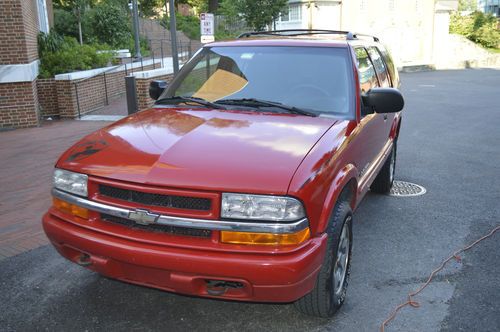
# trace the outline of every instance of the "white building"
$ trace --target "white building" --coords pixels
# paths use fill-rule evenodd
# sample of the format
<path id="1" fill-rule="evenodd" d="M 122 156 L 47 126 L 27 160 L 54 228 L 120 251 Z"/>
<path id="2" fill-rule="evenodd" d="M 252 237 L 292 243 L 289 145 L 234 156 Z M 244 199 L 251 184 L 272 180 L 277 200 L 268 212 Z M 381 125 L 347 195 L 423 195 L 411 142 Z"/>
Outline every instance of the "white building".
<path id="1" fill-rule="evenodd" d="M 375 35 L 391 50 L 399 66 L 434 64 L 436 59 L 440 56 L 439 41 L 448 35 L 449 12 L 457 9 L 458 0 L 346 0 L 290 0 L 288 11 L 282 15 L 276 22 L 276 29 L 321 29 L 344 30 Z"/>

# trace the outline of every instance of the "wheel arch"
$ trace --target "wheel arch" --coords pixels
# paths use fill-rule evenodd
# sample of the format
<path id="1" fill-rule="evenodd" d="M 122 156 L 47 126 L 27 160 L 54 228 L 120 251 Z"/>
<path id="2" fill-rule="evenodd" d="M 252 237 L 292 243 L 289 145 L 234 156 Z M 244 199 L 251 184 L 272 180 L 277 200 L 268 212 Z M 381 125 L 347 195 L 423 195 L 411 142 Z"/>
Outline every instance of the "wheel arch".
<path id="1" fill-rule="evenodd" d="M 336 203 L 341 200 L 347 200 L 353 211 L 356 207 L 358 191 L 357 172 L 357 168 L 352 164 L 348 164 L 340 171 L 334 179 L 325 200 L 319 222 L 318 221 L 317 233 L 323 233 L 325 232 L 332 213 L 333 213 Z"/>

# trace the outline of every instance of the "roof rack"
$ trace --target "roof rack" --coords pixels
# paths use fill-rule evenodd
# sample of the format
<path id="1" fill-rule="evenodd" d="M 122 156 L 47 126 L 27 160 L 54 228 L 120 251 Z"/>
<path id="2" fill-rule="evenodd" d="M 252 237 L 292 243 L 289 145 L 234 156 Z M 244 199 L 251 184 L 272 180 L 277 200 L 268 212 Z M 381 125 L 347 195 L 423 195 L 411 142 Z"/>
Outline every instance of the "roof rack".
<path id="1" fill-rule="evenodd" d="M 237 37 L 238 39 L 243 38 L 248 38 L 254 36 L 300 36 L 305 35 L 326 34 L 345 35 L 347 40 L 354 40 L 359 38 L 357 37 L 364 37 L 373 38 L 374 42 L 379 42 L 379 38 L 370 35 L 354 33 L 350 31 L 329 30 L 319 29 L 288 29 L 284 30 L 259 31 L 251 32 L 245 32 L 241 34 Z"/>

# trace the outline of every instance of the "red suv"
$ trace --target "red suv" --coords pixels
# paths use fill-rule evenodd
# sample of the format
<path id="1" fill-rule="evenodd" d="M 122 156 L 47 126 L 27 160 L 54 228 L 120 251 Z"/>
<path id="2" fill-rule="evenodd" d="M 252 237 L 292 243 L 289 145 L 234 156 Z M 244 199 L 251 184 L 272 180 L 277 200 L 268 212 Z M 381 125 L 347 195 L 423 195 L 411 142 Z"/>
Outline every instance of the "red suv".
<path id="1" fill-rule="evenodd" d="M 87 136 L 65 152 L 57 162 L 54 174 L 53 205 L 42 219 L 45 232 L 57 250 L 71 261 L 107 276 L 132 283 L 184 294 L 232 300 L 268 302 L 295 302 L 298 309 L 306 314 L 329 317 L 343 304 L 350 274 L 353 212 L 369 189 L 381 193 L 389 192 L 393 181 L 403 98 L 398 90 L 399 80 L 393 61 L 377 38 L 340 31 L 310 30 L 286 30 L 243 34 L 238 40 L 208 44 L 192 57 L 170 84 L 158 81 L 151 83 L 150 93 L 157 101 L 151 109 L 134 114 Z"/>

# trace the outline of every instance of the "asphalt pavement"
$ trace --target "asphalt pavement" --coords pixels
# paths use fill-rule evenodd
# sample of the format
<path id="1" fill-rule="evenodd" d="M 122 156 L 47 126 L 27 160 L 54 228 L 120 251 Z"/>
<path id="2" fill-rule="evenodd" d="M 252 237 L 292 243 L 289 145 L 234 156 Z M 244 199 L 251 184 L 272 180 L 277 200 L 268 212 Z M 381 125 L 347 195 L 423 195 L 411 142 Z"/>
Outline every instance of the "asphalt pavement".
<path id="1" fill-rule="evenodd" d="M 368 194 L 354 215 L 354 243 L 351 279 L 346 303 L 333 319 L 310 318 L 297 313 L 291 305 L 239 303 L 182 296 L 107 279 L 64 260 L 49 245 L 0 261 L 0 331 L 114 331 L 118 330 L 159 331 L 254 331 L 377 331 L 394 307 L 405 300 L 407 293 L 418 288 L 427 278 L 430 272 L 454 251 L 475 240 L 500 224 L 500 105 L 498 101 L 500 82 L 500 70 L 484 69 L 401 74 L 406 104 L 399 142 L 396 179 L 421 184 L 428 190 L 424 196 L 405 198 Z M 415 300 L 420 301 L 421 308 L 404 308 L 385 331 L 500 331 L 500 231 L 461 256 L 461 261 L 453 260 Z"/>

